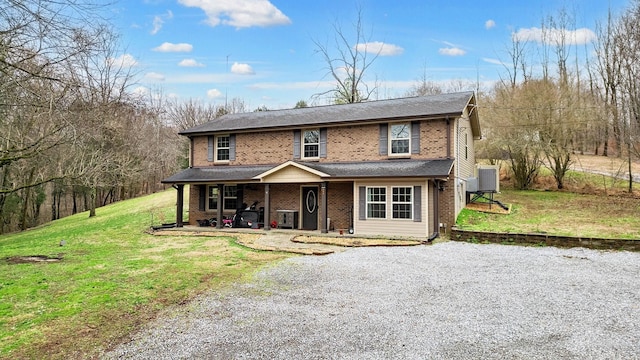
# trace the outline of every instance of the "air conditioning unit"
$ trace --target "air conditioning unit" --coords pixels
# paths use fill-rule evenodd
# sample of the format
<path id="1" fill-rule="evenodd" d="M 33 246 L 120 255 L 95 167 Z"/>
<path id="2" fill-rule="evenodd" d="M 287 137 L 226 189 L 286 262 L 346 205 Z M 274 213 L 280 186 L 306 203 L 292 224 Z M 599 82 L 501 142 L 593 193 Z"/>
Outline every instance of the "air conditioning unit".
<path id="1" fill-rule="evenodd" d="M 469 192 L 474 193 L 478 191 L 478 178 L 474 177 L 470 178 L 468 178 L 466 182 L 466 192 Z"/>
<path id="2" fill-rule="evenodd" d="M 489 193 L 490 192 L 495 193 L 499 192 L 499 167 L 496 165 L 482 165 L 478 164 L 476 168 L 477 182 L 477 191 Z"/>

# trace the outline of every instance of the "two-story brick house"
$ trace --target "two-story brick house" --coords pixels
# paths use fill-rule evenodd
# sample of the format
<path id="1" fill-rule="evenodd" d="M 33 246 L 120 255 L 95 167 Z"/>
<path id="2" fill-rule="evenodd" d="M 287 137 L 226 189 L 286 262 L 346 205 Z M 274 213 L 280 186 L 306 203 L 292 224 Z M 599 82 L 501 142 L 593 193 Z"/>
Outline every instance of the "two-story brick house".
<path id="1" fill-rule="evenodd" d="M 438 234 L 443 227 L 450 227 L 465 204 L 465 180 L 473 175 L 475 166 L 474 141 L 480 138 L 480 128 L 474 92 L 457 93 L 337 105 L 225 115 L 207 123 L 182 131 L 190 139 L 190 168 L 163 180 L 174 185 L 178 191 L 178 226 L 182 226 L 182 201 L 184 185 L 190 185 L 189 224 L 196 225 L 196 220 L 233 214 L 243 203 L 259 202 L 264 211 L 265 230 L 284 213 L 296 215 L 294 228 L 323 231 L 351 229 L 357 235 L 406 236 L 424 238 Z"/>

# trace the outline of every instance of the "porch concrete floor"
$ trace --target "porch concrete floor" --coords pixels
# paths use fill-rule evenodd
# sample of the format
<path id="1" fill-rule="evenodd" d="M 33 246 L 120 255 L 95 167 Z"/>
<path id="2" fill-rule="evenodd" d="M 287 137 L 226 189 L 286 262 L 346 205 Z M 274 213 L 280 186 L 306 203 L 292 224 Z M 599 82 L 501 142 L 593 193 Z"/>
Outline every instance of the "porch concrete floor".
<path id="1" fill-rule="evenodd" d="M 324 255 L 344 251 L 350 247 L 375 246 L 404 246 L 419 245 L 424 242 L 413 240 L 367 239 L 335 231 L 324 234 L 319 231 L 313 231 L 293 229 L 272 229 L 267 231 L 263 229 L 229 228 L 218 229 L 211 227 L 187 226 L 180 228 L 171 228 L 154 231 L 155 235 L 174 235 L 178 234 L 192 236 L 229 236 L 235 238 L 237 243 L 256 250 L 280 251 L 308 255 Z"/>

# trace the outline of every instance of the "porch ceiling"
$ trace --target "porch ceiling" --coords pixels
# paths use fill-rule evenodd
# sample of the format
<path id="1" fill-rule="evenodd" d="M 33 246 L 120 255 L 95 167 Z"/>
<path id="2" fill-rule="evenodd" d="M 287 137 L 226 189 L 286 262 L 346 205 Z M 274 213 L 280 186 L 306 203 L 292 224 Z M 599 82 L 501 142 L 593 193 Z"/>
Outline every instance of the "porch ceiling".
<path id="1" fill-rule="evenodd" d="M 449 176 L 453 166 L 453 159 L 421 160 L 408 160 L 395 160 L 364 162 L 348 162 L 332 163 L 310 162 L 297 162 L 289 161 L 282 164 L 274 165 L 228 166 L 220 166 L 205 168 L 189 168 L 162 181 L 164 183 L 183 183 L 262 182 L 268 183 L 283 182 L 308 182 L 355 179 L 372 178 L 445 178 Z"/>

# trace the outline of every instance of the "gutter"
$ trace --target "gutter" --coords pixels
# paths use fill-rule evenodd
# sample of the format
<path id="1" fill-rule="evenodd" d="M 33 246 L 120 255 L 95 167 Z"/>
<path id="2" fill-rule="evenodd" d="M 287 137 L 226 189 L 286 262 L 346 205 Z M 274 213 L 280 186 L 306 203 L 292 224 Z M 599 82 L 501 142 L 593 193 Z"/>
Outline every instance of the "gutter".
<path id="1" fill-rule="evenodd" d="M 446 132 L 447 152 L 447 159 L 450 159 L 451 157 L 451 128 L 450 119 L 448 116 L 446 119 L 446 124 L 447 128 Z"/>

